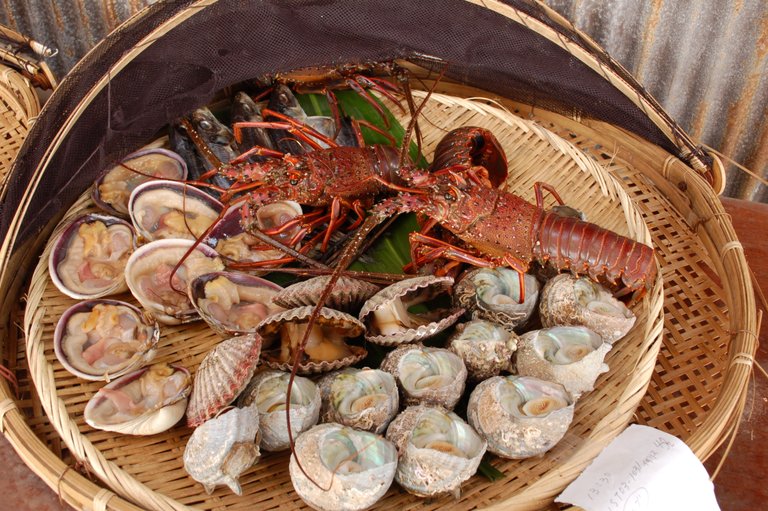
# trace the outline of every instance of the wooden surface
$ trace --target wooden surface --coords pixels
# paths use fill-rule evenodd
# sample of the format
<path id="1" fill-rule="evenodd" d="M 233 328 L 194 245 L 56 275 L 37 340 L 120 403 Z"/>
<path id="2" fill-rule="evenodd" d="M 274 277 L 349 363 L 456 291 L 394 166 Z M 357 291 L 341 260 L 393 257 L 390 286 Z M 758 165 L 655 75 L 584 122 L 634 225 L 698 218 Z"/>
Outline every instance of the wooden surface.
<path id="1" fill-rule="evenodd" d="M 715 482 L 716 495 L 723 511 L 742 511 L 764 509 L 768 498 L 768 487 L 763 480 L 768 466 L 768 380 L 756 371 L 747 401 L 740 428 L 730 452 Z M 0 483 L 0 510 L 29 511 L 65 510 L 70 508 L 59 501 L 58 496 L 26 467 L 6 440 L 0 436 L 0 465 L 4 468 Z M 748 261 L 764 294 L 768 293 L 768 205 L 725 198 L 723 202 L 732 219 L 738 236 L 744 246 Z M 756 360 L 764 367 L 768 367 L 768 352 L 763 341 L 768 339 L 768 320 L 764 320 L 760 336 L 761 346 Z M 710 473 L 714 472 L 725 451 L 725 445 L 707 461 L 706 466 Z"/>

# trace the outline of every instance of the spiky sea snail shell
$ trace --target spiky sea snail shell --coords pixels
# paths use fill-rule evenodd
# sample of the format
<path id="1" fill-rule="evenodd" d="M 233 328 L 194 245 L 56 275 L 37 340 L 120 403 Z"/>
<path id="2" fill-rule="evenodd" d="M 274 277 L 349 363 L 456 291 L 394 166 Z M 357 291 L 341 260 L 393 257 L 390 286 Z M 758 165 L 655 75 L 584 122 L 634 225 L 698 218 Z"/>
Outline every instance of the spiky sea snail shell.
<path id="1" fill-rule="evenodd" d="M 394 479 L 407 491 L 418 496 L 427 497 L 448 493 L 458 497 L 461 484 L 475 473 L 486 450 L 486 441 L 457 415 L 439 407 L 413 406 L 406 409 L 395 418 L 387 429 L 386 438 L 392 441 L 397 447 L 400 459 Z"/>
<path id="2" fill-rule="evenodd" d="M 239 406 L 248 406 L 255 403 L 258 408 L 261 434 L 261 448 L 267 451 L 279 451 L 288 449 L 290 445 L 286 417 L 286 398 L 290 374 L 282 371 L 266 370 L 256 374 L 238 400 Z M 293 382 L 289 412 L 292 435 L 295 438 L 304 431 L 315 425 L 318 421 L 321 407 L 321 396 L 316 384 L 307 378 L 296 376 Z"/>
<path id="3" fill-rule="evenodd" d="M 635 323 L 636 317 L 623 303 L 618 300 L 603 286 L 585 277 L 578 277 L 568 274 L 561 274 L 548 281 L 543 290 L 539 309 L 543 327 L 549 327 L 559 325 L 583 325 L 600 335 L 606 342 L 611 344 L 626 335 Z"/>
<path id="4" fill-rule="evenodd" d="M 379 291 L 379 286 L 354 278 L 341 276 L 324 305 L 329 308 L 355 314 L 365 302 Z M 319 276 L 297 283 L 287 287 L 273 297 L 274 303 L 286 309 L 316 304 L 331 276 Z"/>
<path id="5" fill-rule="evenodd" d="M 298 437 L 295 446 L 296 457 L 290 456 L 289 471 L 294 488 L 301 498 L 313 508 L 323 511 L 359 511 L 369 508 L 384 495 L 392 483 L 398 463 L 398 454 L 394 444 L 379 435 L 332 423 L 318 425 Z M 310 481 L 296 463 L 297 457 L 305 472 L 311 475 L 315 482 Z"/>
<path id="6" fill-rule="evenodd" d="M 518 345 L 518 336 L 507 328 L 499 324 L 484 320 L 479 319 L 456 325 L 456 331 L 449 341 L 448 349 L 460 356 L 466 365 L 470 380 L 480 381 L 498 375 L 504 370 L 508 370 L 512 361 L 512 357 Z"/>
<path id="7" fill-rule="evenodd" d="M 334 422 L 381 435 L 399 410 L 398 388 L 393 375 L 378 369 L 348 369 L 326 375 L 319 383 L 323 403 L 322 410 L 322 422 Z"/>
<path id="8" fill-rule="evenodd" d="M 562 385 L 531 377 L 519 376 L 497 376 L 481 382 L 471 393 L 467 409 L 468 422 L 488 441 L 488 451 L 506 458 L 522 459 L 541 454 L 552 448 L 565 434 L 573 418 L 574 402 Z"/>
<path id="9" fill-rule="evenodd" d="M 259 443 L 259 416 L 257 407 L 254 405 L 249 407 L 231 409 L 205 422 L 194 430 L 185 448 L 183 456 L 184 468 L 190 476 L 204 486 L 206 493 L 211 494 L 217 485 L 227 485 L 237 496 L 243 493 L 238 480 L 241 474 L 253 465 L 260 458 Z"/>
<path id="10" fill-rule="evenodd" d="M 359 318 L 367 327 L 366 340 L 381 345 L 390 346 L 422 340 L 436 334 L 452 325 L 463 314 L 463 309 L 452 308 L 448 310 L 438 309 L 422 313 L 416 313 L 408 310 L 412 306 L 433 300 L 437 296 L 449 293 L 454 279 L 447 277 L 423 276 L 400 281 L 383 289 L 367 300 L 360 311 Z"/>
<path id="11" fill-rule="evenodd" d="M 499 267 L 500 268 L 479 268 L 466 272 L 454 287 L 454 296 L 458 305 L 465 308 L 472 319 L 485 319 L 511 328 L 523 325 L 531 316 L 536 307 L 539 293 L 539 285 L 537 279 L 528 273 L 523 275 L 525 300 L 520 303 L 520 276 L 518 272 L 512 269 Z"/>
<path id="12" fill-rule="evenodd" d="M 611 346 L 595 333 L 583 326 L 562 326 L 528 332 L 521 336 L 516 357 L 516 373 L 523 376 L 532 376 L 562 384 L 576 399 L 583 393 L 591 391 L 598 376 L 607 371 L 608 367 L 603 361 Z"/>
<path id="13" fill-rule="evenodd" d="M 447 349 L 426 347 L 419 345 L 402 345 L 391 352 L 385 357 L 380 366 L 381 370 L 388 372 L 394 376 L 402 393 L 402 400 L 406 405 L 421 404 L 427 404 L 441 406 L 450 410 L 455 406 L 464 391 L 467 375 L 467 370 L 461 358 Z"/>

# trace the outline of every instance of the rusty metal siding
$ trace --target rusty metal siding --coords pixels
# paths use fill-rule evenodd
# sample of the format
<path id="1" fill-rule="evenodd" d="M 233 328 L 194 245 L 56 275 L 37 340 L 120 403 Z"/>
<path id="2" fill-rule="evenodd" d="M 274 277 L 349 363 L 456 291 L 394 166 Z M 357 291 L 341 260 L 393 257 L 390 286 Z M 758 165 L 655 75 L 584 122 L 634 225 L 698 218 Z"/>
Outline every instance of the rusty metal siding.
<path id="1" fill-rule="evenodd" d="M 593 39 L 634 75 L 695 140 L 717 149 L 762 176 L 768 175 L 768 122 L 764 116 L 768 102 L 768 3 L 760 0 L 543 0 Z M 0 22 L 45 43 L 60 49 L 60 54 L 49 63 L 58 77 L 62 76 L 101 38 L 125 20 L 155 0 L 0 0 Z M 728 164 L 727 195 L 768 202 L 768 189 Z"/>

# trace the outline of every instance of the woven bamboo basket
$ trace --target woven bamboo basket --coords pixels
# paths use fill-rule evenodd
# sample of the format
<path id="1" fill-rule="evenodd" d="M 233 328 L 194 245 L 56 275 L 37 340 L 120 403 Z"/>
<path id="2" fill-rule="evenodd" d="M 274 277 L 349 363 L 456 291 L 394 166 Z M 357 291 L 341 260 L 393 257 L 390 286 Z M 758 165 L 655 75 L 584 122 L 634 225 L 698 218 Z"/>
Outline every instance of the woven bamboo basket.
<path id="1" fill-rule="evenodd" d="M 4 65 L 0 65 L 0 177 L 0 190 L 11 165 L 25 138 L 30 126 L 40 112 L 40 102 L 29 80 L 13 69 Z"/>
<path id="2" fill-rule="evenodd" d="M 430 103 L 434 120 L 455 127 L 457 123 L 489 123 L 515 148 L 536 142 L 559 154 L 552 176 L 555 186 L 580 192 L 594 200 L 568 196 L 589 212 L 592 220 L 626 233 L 643 231 L 631 217 L 639 212 L 655 247 L 664 283 L 663 303 L 664 317 L 661 351 L 655 357 L 654 333 L 661 329 L 651 298 L 642 305 L 643 324 L 651 335 L 633 349 L 613 353 L 611 374 L 604 376 L 591 401 L 586 401 L 564 443 L 543 461 L 531 462 L 532 472 L 516 476 L 517 469 L 497 460 L 493 463 L 507 473 L 506 480 L 492 484 L 476 476 L 465 489 L 458 507 L 484 507 L 504 502 L 504 508 L 529 509 L 546 507 L 554 496 L 630 420 L 655 426 L 684 439 L 701 459 L 706 459 L 728 436 L 740 415 L 757 342 L 755 308 L 746 262 L 731 225 L 710 185 L 702 177 L 701 161 L 692 164 L 688 146 L 672 154 L 669 148 L 653 144 L 611 123 L 560 114 L 444 79 L 438 86 L 441 96 Z M 174 508 L 192 505 L 218 509 L 260 506 L 294 506 L 300 503 L 281 474 L 260 486 L 259 479 L 272 465 L 257 466 L 245 477 L 253 496 L 240 501 L 219 489 L 209 501 L 178 469 L 182 441 L 189 431 L 179 427 L 153 438 L 124 440 L 87 429 L 78 413 L 94 388 L 65 374 L 51 353 L 50 336 L 55 316 L 67 303 L 51 289 L 42 267 L 30 278 L 30 261 L 6 238 L 3 243 L 0 281 L 10 297 L 27 295 L 28 314 L 23 320 L 18 301 L 9 299 L 1 306 L 3 361 L 19 379 L 18 395 L 4 382 L 0 382 L 0 426 L 26 463 L 73 507 L 86 509 Z M 523 9 L 512 12 L 509 5 L 491 2 L 484 7 L 526 27 L 601 70 L 605 80 L 632 90 L 622 74 L 600 64 L 600 55 L 584 37 L 578 45 L 551 27 L 566 22 L 549 12 L 550 24 L 536 24 Z M 32 236 L 16 241 L 28 252 L 39 253 L 61 215 L 88 207 L 86 198 L 64 208 Z M 520 159 L 513 189 L 527 197 L 540 160 L 534 155 Z M 386 502 L 405 507 L 436 507 L 446 501 L 419 502 L 392 489 Z M 162 20 L 176 25 L 213 2 L 198 2 Z M 92 96 L 84 94 L 78 104 L 65 108 L 73 122 L 86 115 Z M 195 367 L 208 340 L 204 335 L 191 335 L 199 349 L 188 355 L 187 365 Z M 602 384 L 621 368 L 625 373 L 620 396 Z M 661 115 L 638 94 L 634 98 L 653 119 Z M 122 44 L 135 44 L 145 35 L 151 43 L 160 36 L 150 30 Z M 465 99 L 475 97 L 491 98 L 504 109 Z M 597 405 L 597 395 L 615 404 L 609 412 Z M 720 174 L 716 167 L 709 180 L 717 185 Z M 566 468 L 553 466 L 554 458 L 564 459 Z M 26 145 L 21 164 L 33 157 Z M 167 340 L 162 356 L 173 357 Z M 22 201 L 18 217 L 30 206 Z M 23 322 L 27 338 L 15 327 Z M 111 66 L 112 77 L 124 62 Z M 429 86 L 428 82 L 414 81 L 415 87 Z M 280 464 L 279 456 L 265 461 Z M 126 26 L 141 22 L 141 15 Z"/>

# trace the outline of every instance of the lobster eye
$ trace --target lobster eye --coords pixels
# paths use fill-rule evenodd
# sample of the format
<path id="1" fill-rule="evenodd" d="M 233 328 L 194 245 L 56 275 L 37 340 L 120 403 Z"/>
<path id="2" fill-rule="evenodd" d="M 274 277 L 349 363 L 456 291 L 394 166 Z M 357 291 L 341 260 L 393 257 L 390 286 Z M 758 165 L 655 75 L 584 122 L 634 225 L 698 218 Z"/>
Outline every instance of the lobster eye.
<path id="1" fill-rule="evenodd" d="M 289 183 L 294 186 L 298 185 L 298 180 L 294 178 L 292 179 L 290 179 Z"/>
<path id="2" fill-rule="evenodd" d="M 445 193 L 444 198 L 449 201 L 454 201 L 457 199 L 451 191 Z"/>
<path id="3" fill-rule="evenodd" d="M 206 120 L 202 120 L 199 124 L 200 128 L 204 130 L 208 130 L 212 129 L 213 126 L 211 122 Z"/>

